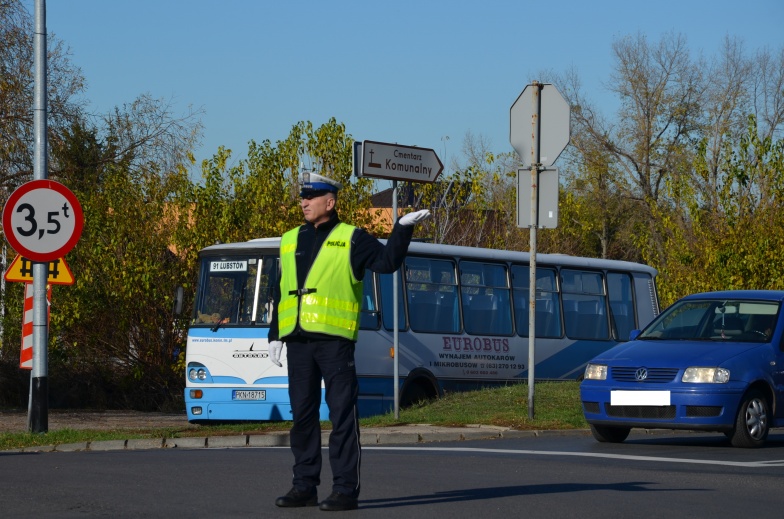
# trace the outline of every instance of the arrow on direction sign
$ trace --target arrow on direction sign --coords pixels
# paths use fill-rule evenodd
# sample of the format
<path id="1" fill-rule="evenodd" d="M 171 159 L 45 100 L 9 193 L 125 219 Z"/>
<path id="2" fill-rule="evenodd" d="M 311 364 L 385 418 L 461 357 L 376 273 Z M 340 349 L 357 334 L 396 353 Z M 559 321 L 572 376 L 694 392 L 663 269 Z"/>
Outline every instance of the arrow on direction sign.
<path id="1" fill-rule="evenodd" d="M 6 271 L 4 276 L 6 281 L 32 283 L 33 281 L 33 262 L 27 258 L 17 255 Z M 47 273 L 48 271 L 47 284 L 74 285 L 74 277 L 63 257 L 49 262 L 48 263 Z"/>
<path id="2" fill-rule="evenodd" d="M 430 183 L 434 182 L 443 170 L 443 164 L 433 149 L 429 149 L 388 143 L 384 143 L 365 140 L 363 144 L 362 162 L 360 176 L 398 180 L 405 180 Z"/>

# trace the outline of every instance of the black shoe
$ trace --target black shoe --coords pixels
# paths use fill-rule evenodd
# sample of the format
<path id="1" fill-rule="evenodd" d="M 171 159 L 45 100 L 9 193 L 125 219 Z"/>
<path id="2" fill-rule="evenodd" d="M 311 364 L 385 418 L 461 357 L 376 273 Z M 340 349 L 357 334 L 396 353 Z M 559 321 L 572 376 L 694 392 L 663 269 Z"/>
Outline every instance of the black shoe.
<path id="1" fill-rule="evenodd" d="M 338 511 L 353 510 L 358 508 L 358 499 L 339 492 L 333 492 L 329 497 L 320 504 L 320 510 L 327 511 Z"/>
<path id="2" fill-rule="evenodd" d="M 284 496 L 278 497 L 275 502 L 276 506 L 281 507 L 296 507 L 317 506 L 318 502 L 317 493 L 316 489 L 314 488 L 309 491 L 301 491 L 294 487 Z"/>

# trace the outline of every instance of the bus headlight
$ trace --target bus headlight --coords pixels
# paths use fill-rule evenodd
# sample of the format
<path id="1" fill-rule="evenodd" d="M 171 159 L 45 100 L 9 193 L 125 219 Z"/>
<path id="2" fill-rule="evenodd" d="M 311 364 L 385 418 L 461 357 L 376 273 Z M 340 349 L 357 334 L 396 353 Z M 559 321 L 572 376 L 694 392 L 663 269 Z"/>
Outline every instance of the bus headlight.
<path id="1" fill-rule="evenodd" d="M 688 367 L 685 371 L 682 377 L 682 382 L 687 383 L 727 383 L 730 378 L 730 371 L 724 368 L 710 367 Z"/>
<path id="2" fill-rule="evenodd" d="M 195 369 L 193 368 L 189 370 L 188 376 L 191 381 L 199 380 L 206 380 L 208 374 L 204 368 Z"/>
<path id="3" fill-rule="evenodd" d="M 607 366 L 600 364 L 593 364 L 589 363 L 586 367 L 584 375 L 584 380 L 606 380 L 607 376 Z"/>

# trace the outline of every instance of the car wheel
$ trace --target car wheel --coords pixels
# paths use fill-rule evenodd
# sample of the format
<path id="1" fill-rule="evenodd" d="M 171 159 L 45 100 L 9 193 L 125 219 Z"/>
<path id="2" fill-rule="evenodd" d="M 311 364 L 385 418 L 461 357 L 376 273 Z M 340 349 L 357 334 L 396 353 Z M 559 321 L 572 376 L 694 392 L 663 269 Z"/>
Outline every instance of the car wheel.
<path id="1" fill-rule="evenodd" d="M 757 448 L 763 446 L 766 440 L 769 432 L 769 421 L 770 407 L 768 401 L 760 391 L 756 390 L 751 390 L 744 397 L 736 415 L 734 431 L 729 435 L 732 446 L 746 448 Z"/>
<path id="2" fill-rule="evenodd" d="M 590 427 L 593 437 L 599 442 L 620 443 L 624 441 L 629 436 L 631 428 L 627 427 L 599 426 L 591 424 Z"/>

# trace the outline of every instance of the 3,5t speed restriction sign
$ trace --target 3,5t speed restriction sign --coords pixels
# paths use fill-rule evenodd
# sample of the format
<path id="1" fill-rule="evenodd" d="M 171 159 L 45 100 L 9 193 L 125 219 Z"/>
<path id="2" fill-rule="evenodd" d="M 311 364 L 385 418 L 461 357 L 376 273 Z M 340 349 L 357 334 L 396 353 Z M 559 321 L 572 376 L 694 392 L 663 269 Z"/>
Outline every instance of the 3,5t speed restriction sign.
<path id="1" fill-rule="evenodd" d="M 67 187 L 55 181 L 40 179 L 23 184 L 12 193 L 3 210 L 2 220 L 4 233 L 9 243 L 15 251 L 24 257 L 37 262 L 49 262 L 62 257 L 73 248 L 80 236 L 83 228 L 83 214 L 81 206 L 75 196 Z"/>

